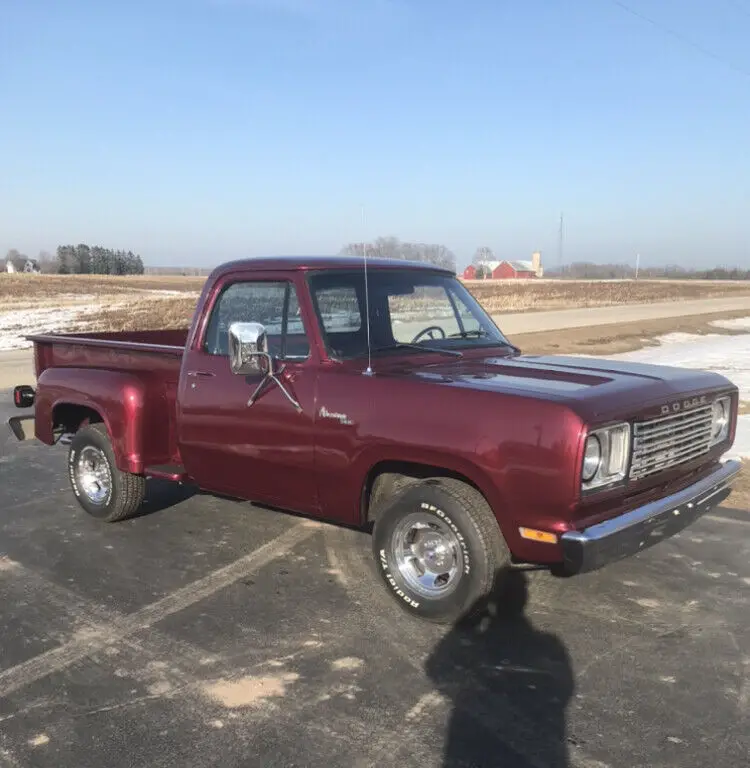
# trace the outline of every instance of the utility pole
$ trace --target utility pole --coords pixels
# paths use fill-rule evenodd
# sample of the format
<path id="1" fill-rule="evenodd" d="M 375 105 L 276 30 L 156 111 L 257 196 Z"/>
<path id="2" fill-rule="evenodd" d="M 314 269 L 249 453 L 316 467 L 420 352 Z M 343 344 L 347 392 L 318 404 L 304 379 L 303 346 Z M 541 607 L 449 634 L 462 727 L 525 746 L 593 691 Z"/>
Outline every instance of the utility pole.
<path id="1" fill-rule="evenodd" d="M 635 281 L 636 280 L 638 279 L 639 268 L 640 256 L 639 252 L 636 256 Z"/>
<path id="2" fill-rule="evenodd" d="M 563 218 L 563 214 L 561 211 L 559 224 L 558 243 L 558 264 L 562 277 L 563 257 L 563 225 L 564 221 Z"/>

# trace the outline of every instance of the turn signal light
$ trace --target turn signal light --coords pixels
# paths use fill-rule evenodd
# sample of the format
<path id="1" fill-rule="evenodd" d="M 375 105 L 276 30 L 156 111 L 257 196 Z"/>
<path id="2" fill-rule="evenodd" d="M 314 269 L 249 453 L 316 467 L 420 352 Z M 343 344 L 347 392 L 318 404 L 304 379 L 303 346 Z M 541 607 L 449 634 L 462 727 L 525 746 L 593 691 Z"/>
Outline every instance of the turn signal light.
<path id="1" fill-rule="evenodd" d="M 556 534 L 544 531 L 524 527 L 520 527 L 519 530 L 521 536 L 526 539 L 546 543 L 557 544 L 558 539 Z"/>

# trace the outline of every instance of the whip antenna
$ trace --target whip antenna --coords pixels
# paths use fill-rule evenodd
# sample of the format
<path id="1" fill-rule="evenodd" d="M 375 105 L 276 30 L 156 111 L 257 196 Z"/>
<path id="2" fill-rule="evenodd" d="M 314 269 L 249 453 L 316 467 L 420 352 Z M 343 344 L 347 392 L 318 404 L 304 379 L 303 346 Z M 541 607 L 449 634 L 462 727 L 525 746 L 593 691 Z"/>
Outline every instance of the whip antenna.
<path id="1" fill-rule="evenodd" d="M 364 273 L 365 295 L 365 301 L 366 315 L 365 319 L 367 343 L 368 363 L 365 375 L 372 375 L 371 358 L 370 324 L 369 307 L 369 298 L 368 275 L 367 269 L 366 240 L 364 233 L 365 223 L 365 210 L 364 205 L 361 207 L 363 234 L 363 251 Z"/>

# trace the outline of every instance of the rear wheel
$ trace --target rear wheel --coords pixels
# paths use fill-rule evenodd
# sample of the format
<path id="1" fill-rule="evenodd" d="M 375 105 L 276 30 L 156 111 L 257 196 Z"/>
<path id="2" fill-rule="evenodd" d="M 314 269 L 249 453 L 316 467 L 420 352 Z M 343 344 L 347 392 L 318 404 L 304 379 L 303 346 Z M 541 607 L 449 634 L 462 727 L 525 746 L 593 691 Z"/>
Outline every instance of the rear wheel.
<path id="1" fill-rule="evenodd" d="M 381 576 L 390 592 L 405 610 L 422 618 L 441 623 L 453 622 L 469 617 L 483 609 L 497 584 L 497 580 L 510 563 L 510 554 L 495 517 L 485 499 L 475 488 L 456 480 L 439 478 L 424 481 L 411 485 L 388 505 L 376 521 L 373 533 L 373 551 Z"/>
<path id="2" fill-rule="evenodd" d="M 72 439 L 68 455 L 68 469 L 71 486 L 79 504 L 91 516 L 105 522 L 116 522 L 129 518 L 139 511 L 145 495 L 145 477 L 121 471 L 117 468 L 113 451 L 105 426 L 97 423 L 79 430 Z"/>

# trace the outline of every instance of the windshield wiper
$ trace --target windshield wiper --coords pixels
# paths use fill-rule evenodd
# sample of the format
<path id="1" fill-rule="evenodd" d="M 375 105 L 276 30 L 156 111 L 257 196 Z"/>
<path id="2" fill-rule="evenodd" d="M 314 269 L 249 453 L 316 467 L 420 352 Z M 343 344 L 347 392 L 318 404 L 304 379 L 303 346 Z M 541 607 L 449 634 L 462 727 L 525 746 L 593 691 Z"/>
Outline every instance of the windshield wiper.
<path id="1" fill-rule="evenodd" d="M 435 353 L 457 357 L 464 357 L 462 352 L 455 350 L 451 350 L 435 347 L 428 347 L 417 344 L 413 344 L 400 342 L 394 344 L 377 347 L 372 348 L 371 352 L 376 352 L 403 349 L 412 349 L 428 353 Z"/>
<path id="2" fill-rule="evenodd" d="M 473 329 L 471 330 L 463 331 L 455 333 L 449 335 L 448 338 L 469 338 L 473 337 L 477 338 L 490 336 L 484 329 Z"/>

